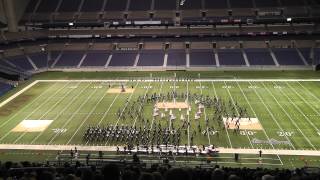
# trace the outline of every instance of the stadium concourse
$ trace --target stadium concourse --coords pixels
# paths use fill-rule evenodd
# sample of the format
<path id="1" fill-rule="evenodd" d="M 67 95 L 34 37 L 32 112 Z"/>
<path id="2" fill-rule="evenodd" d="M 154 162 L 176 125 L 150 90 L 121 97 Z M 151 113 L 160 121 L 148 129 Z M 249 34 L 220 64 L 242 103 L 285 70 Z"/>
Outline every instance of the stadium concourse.
<path id="1" fill-rule="evenodd" d="M 320 61 L 320 17 L 318 0 L 30 0 L 22 1 L 0 0 L 0 160 L 9 162 L 0 163 L 0 178 L 75 179 L 211 179 L 319 179 L 320 145 L 319 77 Z M 55 167 L 55 171 L 46 167 Z"/>

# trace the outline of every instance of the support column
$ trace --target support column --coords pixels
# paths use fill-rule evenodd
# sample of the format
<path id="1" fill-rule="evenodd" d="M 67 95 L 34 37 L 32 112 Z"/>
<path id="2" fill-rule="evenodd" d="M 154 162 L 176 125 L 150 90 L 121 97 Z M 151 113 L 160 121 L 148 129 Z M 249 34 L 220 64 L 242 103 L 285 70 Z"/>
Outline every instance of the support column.
<path id="1" fill-rule="evenodd" d="M 13 1 L 14 0 L 3 0 L 4 4 L 4 8 L 7 20 L 8 28 L 9 32 L 16 32 L 18 31 L 18 27 L 16 15 L 14 6 Z"/>

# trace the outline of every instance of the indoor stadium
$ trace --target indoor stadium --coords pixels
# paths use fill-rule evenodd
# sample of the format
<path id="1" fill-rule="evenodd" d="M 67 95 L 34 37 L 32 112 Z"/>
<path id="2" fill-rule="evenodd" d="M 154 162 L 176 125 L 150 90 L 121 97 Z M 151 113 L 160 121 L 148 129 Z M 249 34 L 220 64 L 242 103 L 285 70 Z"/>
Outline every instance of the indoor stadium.
<path id="1" fill-rule="evenodd" d="M 65 179 L 158 180 L 185 179 L 189 180 L 252 179 L 272 180 L 279 179 L 320 179 L 320 73 L 320 0 L 22 0 L 0 0 L 0 179 Z"/>

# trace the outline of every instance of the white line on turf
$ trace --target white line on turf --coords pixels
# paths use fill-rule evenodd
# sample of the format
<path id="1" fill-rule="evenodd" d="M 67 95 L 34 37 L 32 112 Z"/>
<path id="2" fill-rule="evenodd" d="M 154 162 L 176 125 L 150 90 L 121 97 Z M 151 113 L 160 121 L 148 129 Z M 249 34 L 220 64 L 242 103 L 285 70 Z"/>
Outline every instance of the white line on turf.
<path id="1" fill-rule="evenodd" d="M 188 145 L 190 148 L 190 112 L 189 112 L 188 119 L 188 126 L 187 130 L 188 140 Z M 187 80 L 187 100 L 188 104 L 192 104 L 189 102 L 189 83 Z M 189 108 L 188 110 L 189 111 Z"/>
<path id="2" fill-rule="evenodd" d="M 258 118 L 258 116 L 251 105 L 251 104 L 247 97 L 243 91 L 241 87 L 238 82 L 236 82 L 241 92 L 250 108 L 254 115 L 254 116 Z M 262 130 L 267 138 L 268 142 L 270 142 L 270 139 L 263 126 L 262 125 Z M 278 159 L 280 160 L 281 164 L 283 164 L 283 163 L 279 155 L 277 154 Z M 271 143 L 270 144 L 273 149 L 275 149 L 274 145 Z"/>
<path id="3" fill-rule="evenodd" d="M 153 126 L 155 117 L 154 119 L 153 117 L 151 123 L 150 127 L 150 131 L 151 133 Z M 159 97 L 162 92 L 163 83 L 162 81 L 160 86 Z M 151 140 L 150 141 L 151 143 Z M 149 142 L 149 144 L 150 144 L 150 143 Z"/>
<path id="4" fill-rule="evenodd" d="M 313 93 L 302 84 L 298 81 L 296 82 L 307 92 L 314 98 L 318 101 L 320 101 L 320 99 Z"/>
<path id="5" fill-rule="evenodd" d="M 236 111 L 238 116 L 240 115 L 236 105 L 235 106 L 235 102 L 229 90 L 229 88 L 226 88 L 227 91 L 234 107 Z M 253 148 L 253 145 L 249 136 L 246 129 L 245 131 L 244 129 L 247 138 L 249 142 L 251 147 Z M 224 81 L 225 86 L 227 86 L 226 82 Z"/>
<path id="6" fill-rule="evenodd" d="M 230 147 L 230 148 L 234 148 L 233 147 L 229 134 L 228 130 L 225 128 L 225 129 L 227 136 Z M 219 98 L 217 94 L 216 89 L 213 82 L 211 82 L 214 93 L 216 98 L 219 100 Z"/>
<path id="7" fill-rule="evenodd" d="M 122 115 L 127 107 L 134 93 L 131 93 L 131 94 L 127 100 L 127 101 L 124 107 L 123 106 L 123 110 L 121 112 L 119 118 L 118 116 L 116 123 L 112 126 L 116 127 L 118 124 Z M 135 87 L 136 88 L 137 88 L 139 83 L 138 81 Z"/>
<path id="8" fill-rule="evenodd" d="M 314 129 L 318 132 L 320 132 L 319 130 L 314 124 L 306 115 L 292 100 L 291 98 L 284 93 L 283 93 L 289 100 L 300 113 L 301 114 L 302 114 L 304 118 L 308 121 L 310 125 L 312 125 Z M 320 113 L 316 110 L 315 110 L 313 106 L 309 104 L 310 103 L 306 101 L 303 96 L 302 96 L 293 88 L 292 87 L 289 83 L 286 82 L 289 88 L 294 91 L 296 95 L 298 95 L 300 99 L 302 99 L 304 103 L 310 107 L 313 111 L 319 115 L 320 115 Z M 280 90 L 281 92 L 283 91 L 281 90 Z"/>
<path id="9" fill-rule="evenodd" d="M 50 91 L 53 86 L 57 84 L 58 83 L 55 83 L 53 84 L 39 95 L 39 96 L 34 99 L 28 104 L 22 108 L 17 112 L 10 118 L 6 121 L 0 125 L 0 129 L 1 128 L 7 124 L 7 123 L 13 119 L 18 115 L 21 113 L 19 112 L 24 112 L 24 110 L 30 106 L 38 100 L 45 95 L 46 95 L 46 93 Z M 21 94 L 20 91 L 17 93 L 18 95 Z M 16 95 L 15 97 L 17 97 Z"/>
<path id="10" fill-rule="evenodd" d="M 14 99 L 18 96 L 26 91 L 32 87 L 39 82 L 37 81 L 35 81 L 33 82 L 21 90 L 11 96 L 2 102 L 0 103 L 0 107 L 2 107 L 6 104 Z"/>
<path id="11" fill-rule="evenodd" d="M 147 89 L 144 95 L 144 99 L 145 98 L 150 88 L 151 81 L 150 83 L 149 81 Z M 137 121 L 138 117 L 138 114 L 134 120 L 132 127 L 134 127 Z M 143 106 L 143 104 L 140 104 L 139 112 L 142 110 Z"/>
<path id="12" fill-rule="evenodd" d="M 209 133 L 209 127 L 207 126 L 206 128 L 208 141 L 209 145 L 211 145 L 211 141 Z M 204 107 L 204 119 L 206 122 L 207 118 L 206 107 Z M 200 81 L 199 80 L 200 92 L 202 96 L 203 94 L 202 85 Z"/>
<path id="13" fill-rule="evenodd" d="M 97 88 L 93 90 L 87 98 L 86 100 L 82 102 L 80 106 L 79 106 L 75 112 L 76 112 L 76 113 L 80 111 L 83 106 L 89 101 L 91 97 L 95 94 L 98 89 Z M 75 116 L 75 114 L 74 114 L 70 117 L 69 117 L 68 121 L 66 121 L 63 125 L 61 129 L 64 129 Z M 56 137 L 57 137 L 59 133 L 56 133 L 52 139 L 50 140 L 48 144 L 51 144 Z M 92 83 L 88 84 L 91 85 L 91 84 Z M 80 96 L 80 93 L 79 94 Z"/>
<path id="14" fill-rule="evenodd" d="M 81 92 L 77 94 L 72 97 L 72 98 L 66 106 L 64 106 L 64 108 L 57 114 L 56 115 L 53 119 L 53 120 L 57 120 L 59 116 L 64 114 L 64 113 L 70 105 L 72 105 L 75 100 L 77 100 L 80 95 L 81 94 L 82 94 L 87 87 L 89 87 L 90 84 L 87 85 L 87 86 L 80 91 Z M 43 131 L 39 133 L 31 142 L 32 145 L 44 132 L 48 132 L 47 131 Z M 76 114 L 78 113 L 74 113 L 72 115 Z"/>
<path id="15" fill-rule="evenodd" d="M 100 99 L 99 100 L 94 106 L 81 123 L 71 137 L 66 144 L 69 144 L 72 140 L 74 137 L 78 132 L 84 124 L 89 118 L 96 109 L 97 107 L 101 102 L 107 94 L 107 92 L 104 92 Z"/>
<path id="16" fill-rule="evenodd" d="M 117 123 L 118 124 L 121 117 L 128 105 L 134 93 L 131 93 L 124 106 L 123 109 L 120 114 L 119 117 L 118 116 L 116 123 L 112 126 L 116 127 Z M 139 83 L 139 82 L 138 80 L 135 86 L 135 88 L 137 88 Z M 108 142 L 108 139 L 105 143 L 106 146 Z"/>
<path id="17" fill-rule="evenodd" d="M 98 123 L 98 125 L 100 125 L 109 112 L 111 108 L 120 95 L 122 93 L 118 93 L 115 97 L 112 102 L 109 106 L 107 110 L 103 113 L 103 115 Z M 88 143 L 87 141 L 86 145 Z"/>
<path id="18" fill-rule="evenodd" d="M 48 115 L 49 112 L 53 109 L 66 97 L 71 93 L 73 89 L 69 89 L 67 92 L 67 93 L 64 94 L 63 98 L 62 98 L 56 102 L 55 103 L 55 104 L 50 106 L 49 110 L 48 110 L 44 113 L 42 114 L 40 118 L 36 118 L 39 120 L 40 120 L 47 115 Z M 24 132 L 22 135 L 17 138 L 14 142 L 14 144 L 18 142 L 21 138 L 23 138 L 26 133 L 27 135 L 27 132 Z M 66 84 L 63 88 L 67 86 L 70 83 Z M 81 83 L 79 82 L 76 84 L 78 85 Z M 50 100 L 50 96 L 48 99 L 46 99 L 47 102 L 49 98 Z M 59 90 L 55 92 L 61 91 Z M 55 95 L 51 96 L 52 97 Z"/>
<path id="19" fill-rule="evenodd" d="M 259 150 L 263 151 L 265 155 L 282 155 L 303 156 L 320 156 L 320 151 L 316 150 L 299 150 L 271 149 L 254 149 L 228 148 L 224 148 L 220 147 L 216 149 L 218 150 L 220 154 L 232 154 L 236 153 L 243 154 L 248 154 L 257 155 Z M 18 144 L 0 144 L 0 149 L 5 150 L 50 150 L 57 151 L 55 150 L 68 151 L 76 146 L 72 145 L 40 145 Z M 102 151 L 106 151 L 115 152 L 116 150 L 116 146 L 87 146 L 77 145 L 77 149 L 80 151 L 91 151 L 95 152 Z"/>
<path id="20" fill-rule="evenodd" d="M 48 102 L 48 99 L 47 99 L 43 101 L 38 105 L 37 106 L 37 107 L 30 112 L 24 119 L 27 119 L 34 113 L 39 109 L 45 104 Z M 68 86 L 66 85 L 70 83 L 66 83 L 65 85 L 58 89 L 55 93 L 51 94 L 50 98 L 51 97 L 52 97 L 59 93 L 62 89 L 64 89 L 65 86 Z M 8 131 L 5 135 L 0 138 L 0 142 L 1 141 L 9 135 L 10 135 L 12 131 Z M 15 139 L 14 143 L 15 143 L 23 136 L 24 136 L 25 133 L 23 133 L 16 139 Z"/>
<path id="21" fill-rule="evenodd" d="M 269 108 L 265 103 L 261 97 L 259 93 L 258 94 L 255 88 L 253 88 L 254 91 L 256 95 L 265 107 L 269 114 L 273 120 L 277 125 L 282 132 L 284 132 L 283 128 L 281 126 L 277 120 L 274 116 L 274 115 Z M 285 136 L 288 142 L 289 140 L 290 144 L 294 150 L 296 149 L 292 143 L 289 139 L 289 137 L 287 136 Z M 249 83 L 252 87 L 252 83 L 250 82 Z"/>
<path id="22" fill-rule="evenodd" d="M 269 93 L 273 98 L 275 101 L 286 115 L 290 120 L 292 123 L 298 130 L 303 136 L 311 146 L 313 149 L 317 149 L 315 147 L 307 137 L 301 130 L 299 127 L 288 113 L 279 102 L 274 95 L 264 83 L 262 81 L 262 84 L 264 87 Z"/>

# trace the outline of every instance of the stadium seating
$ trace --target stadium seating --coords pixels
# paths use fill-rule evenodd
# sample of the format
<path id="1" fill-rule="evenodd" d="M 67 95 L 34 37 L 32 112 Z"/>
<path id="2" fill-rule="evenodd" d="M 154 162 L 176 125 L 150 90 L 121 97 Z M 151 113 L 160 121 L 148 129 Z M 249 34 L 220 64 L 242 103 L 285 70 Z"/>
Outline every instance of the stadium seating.
<path id="1" fill-rule="evenodd" d="M 84 0 L 83 7 L 82 5 L 81 12 L 99 12 L 103 7 L 103 1 L 99 0 Z"/>
<path id="2" fill-rule="evenodd" d="M 4 94 L 13 88 L 12 86 L 6 83 L 0 82 L 0 96 L 4 95 Z"/>
<path id="3" fill-rule="evenodd" d="M 26 57 L 27 56 L 17 56 L 13 57 L 7 58 L 7 60 L 19 68 L 26 71 L 30 71 L 34 70 L 33 66 L 30 63 Z"/>
<path id="4" fill-rule="evenodd" d="M 137 54 L 137 51 L 126 51 L 118 50 L 120 51 L 115 51 L 113 52 L 111 62 L 110 60 L 109 66 L 133 66 L 134 64 L 135 59 Z"/>
<path id="5" fill-rule="evenodd" d="M 105 8 L 106 11 L 124 11 L 126 8 L 127 4 L 127 0 L 108 0 Z"/>
<path id="6" fill-rule="evenodd" d="M 309 48 L 301 48 L 299 49 L 301 53 L 305 59 L 308 63 L 310 65 L 312 65 L 312 59 L 310 57 L 311 53 L 310 55 L 311 51 L 311 49 Z"/>
<path id="7" fill-rule="evenodd" d="M 130 3 L 129 10 L 132 11 L 143 11 L 150 10 L 151 6 L 151 1 L 149 0 L 142 0 L 138 1 L 130 1 Z"/>
<path id="8" fill-rule="evenodd" d="M 228 8 L 227 1 L 225 0 L 205 0 L 205 9 L 226 9 Z"/>
<path id="9" fill-rule="evenodd" d="M 266 49 L 245 49 L 246 54 L 250 65 L 275 65 L 273 60 L 271 56 L 269 51 Z"/>
<path id="10" fill-rule="evenodd" d="M 81 0 L 63 0 L 60 6 L 59 7 L 58 11 L 61 12 L 74 12 L 78 11 L 79 6 L 81 2 Z"/>
<path id="11" fill-rule="evenodd" d="M 218 54 L 220 65 L 231 66 L 237 66 L 246 65 L 242 53 L 240 49 L 219 49 L 218 52 Z"/>
<path id="12" fill-rule="evenodd" d="M 84 52 L 80 51 L 64 51 L 61 56 L 57 61 L 55 65 L 55 67 L 73 67 L 77 66 L 80 62 L 80 61 L 83 56 Z"/>
<path id="13" fill-rule="evenodd" d="M 320 64 L 320 48 L 316 48 L 315 50 L 314 48 L 314 63 L 316 64 Z"/>
<path id="14" fill-rule="evenodd" d="M 32 54 L 29 56 L 35 64 L 37 68 L 43 68 L 48 67 L 48 55 L 45 53 L 35 53 L 37 54 Z"/>
<path id="15" fill-rule="evenodd" d="M 106 63 L 110 54 L 110 52 L 102 51 L 91 51 L 89 52 L 88 52 L 84 60 L 81 65 L 81 67 L 96 67 L 100 66 L 101 67 L 105 66 Z"/>
<path id="16" fill-rule="evenodd" d="M 37 12 L 40 13 L 54 12 L 56 9 L 58 5 L 59 1 L 51 0 L 42 0 L 40 3 L 39 7 L 37 8 Z"/>
<path id="17" fill-rule="evenodd" d="M 275 7 L 279 6 L 278 1 L 279 0 L 255 0 L 256 6 L 256 7 L 260 8 L 267 7 Z"/>
<path id="18" fill-rule="evenodd" d="M 164 57 L 164 51 L 162 50 L 145 50 L 140 52 L 140 57 L 137 66 L 161 66 L 163 65 Z"/>
<path id="19" fill-rule="evenodd" d="M 176 8 L 176 1 L 172 0 L 154 0 L 155 6 L 154 4 L 154 9 L 157 10 L 175 10 Z"/>
<path id="20" fill-rule="evenodd" d="M 273 51 L 280 65 L 304 65 L 304 63 L 300 57 L 296 49 L 292 48 L 282 48 L 284 49 L 279 48 L 277 49 L 273 49 Z"/>
<path id="21" fill-rule="evenodd" d="M 229 0 L 230 2 L 230 3 L 231 8 L 251 8 L 253 7 L 252 0 L 240 0 L 242 1 L 236 0 Z"/>
<path id="22" fill-rule="evenodd" d="M 185 66 L 186 64 L 186 54 L 184 50 L 170 50 L 168 53 L 167 66 Z"/>
<path id="23" fill-rule="evenodd" d="M 191 50 L 190 53 L 190 66 L 212 66 L 216 65 L 215 56 L 213 50 L 199 49 L 197 50 Z"/>

